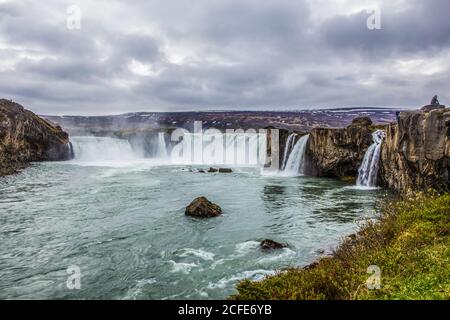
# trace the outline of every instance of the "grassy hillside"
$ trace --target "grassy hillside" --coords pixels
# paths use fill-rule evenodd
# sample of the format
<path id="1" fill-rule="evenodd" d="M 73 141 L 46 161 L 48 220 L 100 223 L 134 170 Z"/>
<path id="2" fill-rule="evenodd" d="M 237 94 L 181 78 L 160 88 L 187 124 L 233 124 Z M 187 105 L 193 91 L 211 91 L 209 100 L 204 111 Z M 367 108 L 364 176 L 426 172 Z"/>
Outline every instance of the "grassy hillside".
<path id="1" fill-rule="evenodd" d="M 450 299 L 450 194 L 440 195 L 427 195 L 419 194 L 408 199 L 395 201 L 386 206 L 379 221 L 365 224 L 355 238 L 346 240 L 337 248 L 332 257 L 322 259 L 307 269 L 293 269 L 268 278 L 260 282 L 242 281 L 237 287 L 239 294 L 229 298 L 233 299 L 250 299 L 254 300 L 279 299 L 444 299 Z M 367 273 L 367 268 L 372 265 L 378 266 L 381 271 L 381 289 L 367 289 L 366 281 L 371 275 Z"/>

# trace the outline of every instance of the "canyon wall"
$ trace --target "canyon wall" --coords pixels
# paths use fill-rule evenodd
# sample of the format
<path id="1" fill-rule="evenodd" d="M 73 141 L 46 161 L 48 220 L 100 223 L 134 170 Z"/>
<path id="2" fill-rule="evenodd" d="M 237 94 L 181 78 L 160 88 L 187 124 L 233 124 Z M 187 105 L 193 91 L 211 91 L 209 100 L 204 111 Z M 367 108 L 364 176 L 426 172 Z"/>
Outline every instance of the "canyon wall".
<path id="1" fill-rule="evenodd" d="M 381 163 L 379 175 L 381 185 L 403 193 L 412 190 L 433 188 L 439 191 L 449 190 L 450 154 L 450 108 L 437 108 L 430 111 L 403 112 L 399 114 L 398 123 L 388 125 L 386 129 L 386 139 L 382 146 Z"/>
<path id="2" fill-rule="evenodd" d="M 357 118 L 346 128 L 315 128 L 311 130 L 306 152 L 306 171 L 308 175 L 344 178 L 356 178 L 366 151 L 373 142 L 372 133 L 379 128 L 385 131 L 386 136 L 382 144 L 378 175 L 378 185 L 403 193 L 432 188 L 439 191 L 450 191 L 449 179 L 450 175 L 450 108 L 440 107 L 434 109 L 426 108 L 419 111 L 402 112 L 398 114 L 398 123 L 392 123 L 388 125 L 372 125 L 372 121 L 368 117 Z M 280 134 L 280 150 L 283 150 L 287 137 Z"/>
<path id="3" fill-rule="evenodd" d="M 367 149 L 372 142 L 372 122 L 370 118 L 364 117 L 353 119 L 353 123 L 346 128 L 315 128 L 311 130 L 307 150 L 307 172 L 312 175 L 317 176 L 339 177 L 356 176 L 360 165 Z"/>
<path id="4" fill-rule="evenodd" d="M 21 105 L 5 99 L 0 99 L 0 176 L 14 173 L 18 169 L 25 167 L 29 162 L 36 161 L 48 161 L 65 160 L 70 159 L 73 155 L 70 147 L 68 134 L 58 127 L 39 117 L 30 111 L 24 109 Z"/>

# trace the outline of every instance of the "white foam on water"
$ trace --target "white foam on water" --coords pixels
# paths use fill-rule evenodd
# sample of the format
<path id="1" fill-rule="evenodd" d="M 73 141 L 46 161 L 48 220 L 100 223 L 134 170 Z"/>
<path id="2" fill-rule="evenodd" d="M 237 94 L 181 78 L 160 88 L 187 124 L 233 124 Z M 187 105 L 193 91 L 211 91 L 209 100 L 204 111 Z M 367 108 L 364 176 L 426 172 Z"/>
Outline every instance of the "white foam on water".
<path id="1" fill-rule="evenodd" d="M 246 271 L 242 272 L 227 278 L 223 278 L 215 283 L 210 282 L 207 287 L 207 288 L 211 290 L 216 289 L 222 289 L 228 286 L 243 280 L 248 279 L 255 281 L 259 281 L 263 280 L 267 276 L 275 275 L 277 271 L 271 270 L 258 269 L 260 270 L 256 270 Z"/>
<path id="2" fill-rule="evenodd" d="M 258 260 L 258 263 L 264 264 L 268 263 L 272 263 L 279 260 L 286 259 L 295 255 L 296 252 L 288 248 L 285 248 L 281 249 L 279 254 L 271 254 L 266 257 L 262 258 Z"/>
<path id="3" fill-rule="evenodd" d="M 240 243 L 235 246 L 237 255 L 240 256 L 248 254 L 250 252 L 254 251 L 260 244 L 259 242 L 255 241 L 245 241 L 247 242 Z"/>
<path id="4" fill-rule="evenodd" d="M 172 268 L 171 272 L 176 273 L 180 273 L 189 274 L 193 268 L 195 268 L 199 267 L 197 264 L 193 263 L 181 263 L 183 262 L 178 263 L 172 260 L 168 261 L 172 264 Z"/>
<path id="5" fill-rule="evenodd" d="M 121 299 L 125 300 L 134 300 L 138 298 L 142 293 L 145 286 L 150 285 L 151 285 L 157 282 L 155 279 L 144 279 L 142 280 L 138 280 L 136 281 L 137 283 L 134 287 L 130 289 L 126 295 Z"/>
<path id="6" fill-rule="evenodd" d="M 215 254 L 211 252 L 205 251 L 201 249 L 186 248 L 182 250 L 184 251 L 178 256 L 183 257 L 194 256 L 202 259 L 206 261 L 213 261 L 214 259 Z"/>

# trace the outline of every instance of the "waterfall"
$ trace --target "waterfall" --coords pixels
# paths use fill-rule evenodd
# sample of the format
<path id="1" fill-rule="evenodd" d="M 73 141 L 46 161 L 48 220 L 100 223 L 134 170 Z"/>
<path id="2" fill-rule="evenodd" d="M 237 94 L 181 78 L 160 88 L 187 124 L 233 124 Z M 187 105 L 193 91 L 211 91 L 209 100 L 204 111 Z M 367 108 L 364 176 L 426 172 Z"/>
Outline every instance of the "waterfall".
<path id="1" fill-rule="evenodd" d="M 285 175 L 293 176 L 302 175 L 305 173 L 306 155 L 306 148 L 309 137 L 309 135 L 305 135 L 300 138 L 297 142 L 293 148 L 291 152 L 284 168 L 283 173 Z"/>
<path id="2" fill-rule="evenodd" d="M 266 133 L 250 133 L 246 132 L 224 133 L 218 132 L 216 133 L 184 133 L 182 141 L 173 147 L 171 154 L 172 163 L 204 165 L 218 165 L 241 166 L 263 166 L 265 162 L 266 148 Z"/>
<path id="3" fill-rule="evenodd" d="M 359 168 L 359 172 L 357 182 L 357 186 L 368 187 L 375 187 L 376 185 L 379 166 L 379 160 L 381 151 L 381 147 L 385 134 L 383 130 L 378 130 L 372 134 L 374 143 L 369 147 L 365 154 L 361 167 Z"/>
<path id="4" fill-rule="evenodd" d="M 167 148 L 165 140 L 164 133 L 163 132 L 159 132 L 158 134 L 158 138 L 157 155 L 156 153 L 157 158 L 162 159 L 166 158 L 168 157 Z"/>
<path id="5" fill-rule="evenodd" d="M 283 170 L 285 169 L 288 158 L 289 152 L 293 148 L 295 141 L 296 133 L 293 133 L 289 135 L 285 145 L 283 160 L 281 168 Z"/>
<path id="6" fill-rule="evenodd" d="M 110 161 L 134 160 L 139 158 L 138 154 L 133 150 L 128 140 L 108 137 L 82 136 L 75 136 L 70 138 L 73 147 L 74 159 L 77 161 L 87 162 Z"/>

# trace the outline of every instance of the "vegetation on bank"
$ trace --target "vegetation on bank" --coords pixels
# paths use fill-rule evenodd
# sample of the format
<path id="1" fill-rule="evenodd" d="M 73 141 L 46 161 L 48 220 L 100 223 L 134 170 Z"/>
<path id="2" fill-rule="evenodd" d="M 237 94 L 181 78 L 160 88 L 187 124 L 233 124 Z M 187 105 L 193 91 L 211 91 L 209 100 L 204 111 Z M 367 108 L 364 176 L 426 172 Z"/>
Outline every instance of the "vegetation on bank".
<path id="1" fill-rule="evenodd" d="M 327 257 L 304 269 L 292 269 L 259 282 L 243 281 L 237 287 L 239 293 L 229 299 L 257 300 L 278 299 L 306 299 L 310 300 L 325 299 L 450 299 L 450 194 L 443 195 L 427 194 L 417 194 L 406 199 L 393 201 L 384 208 L 379 220 L 365 223 L 355 237 L 345 240 L 335 251 L 331 257 Z M 370 265 L 377 265 L 380 269 L 381 288 L 369 290 L 366 282 L 371 275 L 366 272 Z"/>

